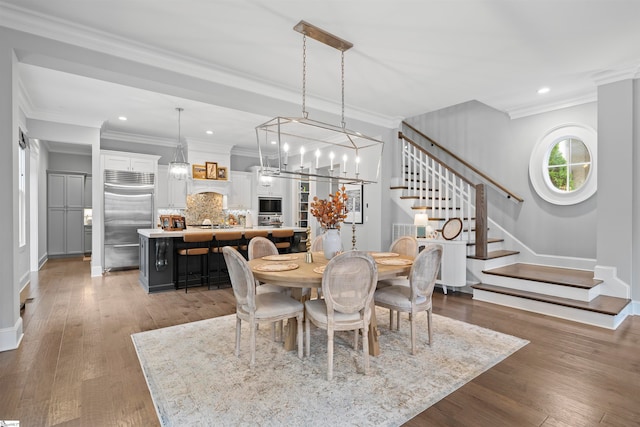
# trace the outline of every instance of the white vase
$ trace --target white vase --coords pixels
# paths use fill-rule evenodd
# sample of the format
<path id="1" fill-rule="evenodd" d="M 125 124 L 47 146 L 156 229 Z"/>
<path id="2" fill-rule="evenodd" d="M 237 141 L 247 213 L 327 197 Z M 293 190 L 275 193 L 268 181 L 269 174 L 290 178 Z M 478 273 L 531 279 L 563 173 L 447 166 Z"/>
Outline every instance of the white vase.
<path id="1" fill-rule="evenodd" d="M 323 236 L 323 248 L 325 259 L 329 260 L 342 250 L 342 243 L 339 229 L 327 229 Z"/>

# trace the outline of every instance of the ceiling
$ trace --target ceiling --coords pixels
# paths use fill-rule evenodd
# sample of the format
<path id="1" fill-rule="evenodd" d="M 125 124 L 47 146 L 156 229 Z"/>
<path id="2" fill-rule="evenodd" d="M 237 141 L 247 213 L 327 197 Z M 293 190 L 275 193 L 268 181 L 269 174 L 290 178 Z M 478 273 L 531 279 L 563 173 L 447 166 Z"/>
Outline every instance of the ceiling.
<path id="1" fill-rule="evenodd" d="M 193 0 L 173 2 L 38 0 L 0 0 L 0 25 L 34 33 L 100 51 L 117 44 L 166 58 L 207 71 L 208 79 L 249 91 L 268 93 L 273 98 L 301 105 L 302 37 L 292 27 L 302 19 L 355 44 L 345 55 L 345 115 L 350 118 L 387 127 L 399 120 L 476 99 L 515 117 L 595 100 L 597 85 L 618 79 L 639 77 L 640 67 L 640 0 L 426 0 L 418 1 L 348 0 L 269 0 Z M 101 127 L 106 133 L 145 135 L 168 144 L 177 139 L 178 123 L 175 107 L 183 107 L 182 135 L 187 139 L 249 147 L 255 143 L 255 126 L 283 112 L 277 111 L 256 113 L 250 106 L 229 108 L 229 101 L 205 102 L 188 97 L 178 97 L 25 63 L 20 65 L 20 78 L 28 106 L 27 117 Z M 307 40 L 307 105 L 312 109 L 340 115 L 340 53 L 314 40 Z M 543 86 L 551 88 L 544 96 L 536 92 Z M 128 117 L 126 123 L 117 119 L 121 114 Z"/>

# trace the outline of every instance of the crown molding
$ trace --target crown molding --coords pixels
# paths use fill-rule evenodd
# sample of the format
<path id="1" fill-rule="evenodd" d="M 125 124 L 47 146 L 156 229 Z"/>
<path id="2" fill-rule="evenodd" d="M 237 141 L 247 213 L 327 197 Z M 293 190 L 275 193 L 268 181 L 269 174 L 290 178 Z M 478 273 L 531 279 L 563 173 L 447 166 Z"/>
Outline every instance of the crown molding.
<path id="1" fill-rule="evenodd" d="M 269 81 L 265 81 L 213 63 L 155 47 L 75 23 L 35 12 L 27 9 L 6 3 L 0 0 L 0 25 L 9 28 L 100 52 L 135 62 L 148 65 L 245 91 L 297 104 L 301 95 L 298 91 Z M 395 119 L 366 110 L 349 107 L 349 118 L 391 129 Z M 318 110 L 334 114 L 341 111 L 341 104 L 330 100 L 308 96 L 308 103 Z"/>
<path id="2" fill-rule="evenodd" d="M 251 149 L 243 146 L 233 146 L 230 153 L 232 155 L 238 156 L 249 157 L 258 159 L 259 157 L 259 153 L 257 147 L 255 149 Z"/>
<path id="3" fill-rule="evenodd" d="M 640 77 L 640 64 L 633 64 L 626 67 L 620 69 L 614 70 L 609 70 L 597 73 L 592 76 L 594 83 L 599 86 L 624 80 L 634 79 Z"/>
<path id="4" fill-rule="evenodd" d="M 102 130 L 100 135 L 101 139 L 106 139 L 124 142 L 128 142 L 140 144 L 143 144 L 173 148 L 177 147 L 177 140 L 161 137 L 154 137 L 145 135 L 109 130 Z"/>
<path id="5" fill-rule="evenodd" d="M 507 110 L 506 112 L 512 120 L 534 115 L 571 107 L 597 101 L 597 94 L 595 88 L 587 93 L 570 98 L 548 102 L 548 103 L 532 105 Z"/>

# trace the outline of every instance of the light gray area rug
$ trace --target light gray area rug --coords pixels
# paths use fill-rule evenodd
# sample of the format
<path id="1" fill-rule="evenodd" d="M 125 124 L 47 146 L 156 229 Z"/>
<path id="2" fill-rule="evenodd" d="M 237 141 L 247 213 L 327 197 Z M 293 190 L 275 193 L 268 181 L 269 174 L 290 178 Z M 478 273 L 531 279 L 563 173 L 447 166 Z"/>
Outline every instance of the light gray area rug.
<path id="1" fill-rule="evenodd" d="M 240 359 L 233 354 L 235 338 L 235 314 L 131 335 L 162 426 L 235 426 L 240 425 L 333 426 L 360 425 L 393 426 L 402 424 L 526 345 L 528 341 L 434 314 L 434 344 L 427 346 L 426 314 L 421 313 L 419 319 L 418 354 L 410 355 L 410 326 L 406 315 L 402 319 L 400 332 L 388 330 L 388 311 L 378 308 L 381 356 L 370 358 L 371 365 L 370 376 L 363 375 L 362 356 L 352 348 L 353 333 L 340 333 L 336 336 L 334 354 L 334 380 L 326 381 L 326 331 L 312 328 L 312 345 L 310 358 L 298 359 L 297 352 L 284 352 L 281 343 L 271 341 L 270 327 L 265 324 L 258 330 L 256 364 L 254 371 L 249 369 L 249 332 L 244 321 Z"/>

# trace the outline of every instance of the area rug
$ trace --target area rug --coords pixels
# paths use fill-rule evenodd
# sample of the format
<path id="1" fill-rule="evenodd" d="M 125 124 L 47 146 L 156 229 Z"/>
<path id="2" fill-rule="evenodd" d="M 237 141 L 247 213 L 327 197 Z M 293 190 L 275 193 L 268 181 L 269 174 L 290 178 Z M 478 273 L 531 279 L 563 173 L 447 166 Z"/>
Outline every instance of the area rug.
<path id="1" fill-rule="evenodd" d="M 312 328 L 311 356 L 300 360 L 296 351 L 285 353 L 281 343 L 272 341 L 270 326 L 264 325 L 258 329 L 257 340 L 256 368 L 249 370 L 249 332 L 244 321 L 240 358 L 234 355 L 235 331 L 235 315 L 216 318 L 134 334 L 132 338 L 161 424 L 165 426 L 251 426 L 335 426 L 358 425 L 394 426 L 402 424 L 526 345 L 528 341 L 438 315 L 433 315 L 433 346 L 427 346 L 426 313 L 419 316 L 418 352 L 414 357 L 410 353 L 410 326 L 407 317 L 402 319 L 400 332 L 387 330 L 388 311 L 378 308 L 381 356 L 370 358 L 370 375 L 363 375 L 362 354 L 352 349 L 353 333 L 336 334 L 334 353 L 334 379 L 326 381 L 326 331 Z"/>

